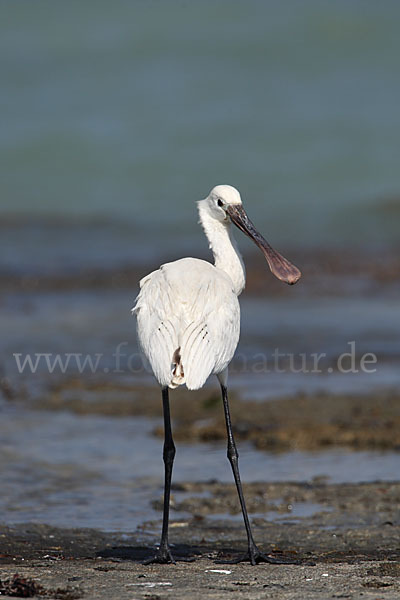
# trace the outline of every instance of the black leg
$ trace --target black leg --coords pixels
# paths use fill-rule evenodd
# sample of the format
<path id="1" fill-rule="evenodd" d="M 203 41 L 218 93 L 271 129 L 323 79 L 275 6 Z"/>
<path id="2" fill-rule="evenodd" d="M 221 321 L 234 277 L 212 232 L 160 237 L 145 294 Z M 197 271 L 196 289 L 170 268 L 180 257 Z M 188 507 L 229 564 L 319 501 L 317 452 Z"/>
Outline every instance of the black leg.
<path id="1" fill-rule="evenodd" d="M 227 387 L 221 383 L 222 396 L 224 408 L 227 432 L 227 455 L 231 465 L 239 498 L 248 540 L 248 551 L 244 556 L 232 561 L 220 561 L 227 562 L 236 563 L 249 560 L 253 566 L 261 562 L 265 562 L 273 564 L 291 564 L 296 562 L 294 561 L 281 559 L 268 555 L 262 553 L 255 544 L 253 537 L 246 507 L 240 477 L 238 463 L 238 453 L 233 434 L 228 400 Z"/>
<path id="2" fill-rule="evenodd" d="M 168 540 L 168 532 L 169 512 L 170 498 L 171 482 L 173 463 L 175 455 L 175 446 L 173 440 L 171 426 L 168 387 L 162 388 L 162 394 L 164 421 L 164 431 L 165 435 L 163 453 L 163 457 L 165 468 L 164 497 L 162 532 L 160 546 L 154 558 L 148 560 L 144 564 L 157 563 L 176 563 L 170 551 Z"/>

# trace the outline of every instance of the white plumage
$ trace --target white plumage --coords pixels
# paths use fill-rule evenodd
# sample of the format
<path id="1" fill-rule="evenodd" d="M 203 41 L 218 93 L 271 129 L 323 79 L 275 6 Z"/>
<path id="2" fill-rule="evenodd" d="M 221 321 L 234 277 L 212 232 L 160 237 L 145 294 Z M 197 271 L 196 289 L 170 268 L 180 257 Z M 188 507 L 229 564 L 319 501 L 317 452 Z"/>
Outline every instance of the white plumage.
<path id="1" fill-rule="evenodd" d="M 185 383 L 189 390 L 201 389 L 210 374 L 218 374 L 221 381 L 226 381 L 227 368 L 233 356 L 238 343 L 240 330 L 240 310 L 237 298 L 245 286 L 245 268 L 231 231 L 232 220 L 258 243 L 253 234 L 257 233 L 243 210 L 239 192 L 231 186 L 221 185 L 215 187 L 206 199 L 198 202 L 200 220 L 214 256 L 214 265 L 203 260 L 192 258 L 186 258 L 162 265 L 159 269 L 149 274 L 140 281 L 140 292 L 132 310 L 137 318 L 137 330 L 140 347 L 161 386 L 174 388 Z"/>
<path id="2" fill-rule="evenodd" d="M 176 387 L 184 383 L 190 391 L 201 388 L 211 373 L 221 374 L 225 371 L 234 354 L 239 339 L 240 325 L 240 310 L 237 296 L 244 287 L 244 267 L 238 251 L 231 237 L 230 220 L 215 200 L 214 196 L 223 197 L 232 204 L 241 204 L 239 192 L 229 186 L 216 186 L 207 199 L 198 203 L 200 220 L 214 254 L 215 264 L 195 258 L 186 258 L 162 265 L 159 269 L 140 280 L 140 291 L 133 311 L 137 317 L 137 330 L 140 347 L 161 386 Z"/>
<path id="3" fill-rule="evenodd" d="M 137 316 L 138 335 L 141 348 L 148 360 L 156 378 L 161 385 L 173 388 L 185 383 L 188 389 L 193 390 L 201 388 L 211 373 L 219 373 L 225 369 L 233 357 L 239 338 L 240 309 L 237 297 L 233 289 L 232 281 L 226 273 L 205 261 L 193 258 L 185 258 L 165 265 L 140 281 L 141 290 L 134 309 Z"/>

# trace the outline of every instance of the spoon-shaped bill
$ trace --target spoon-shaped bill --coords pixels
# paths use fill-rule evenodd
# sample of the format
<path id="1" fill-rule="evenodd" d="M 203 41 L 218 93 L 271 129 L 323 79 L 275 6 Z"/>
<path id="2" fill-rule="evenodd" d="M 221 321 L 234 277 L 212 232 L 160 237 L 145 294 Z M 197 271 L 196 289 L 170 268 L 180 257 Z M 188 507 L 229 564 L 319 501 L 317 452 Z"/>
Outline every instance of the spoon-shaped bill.
<path id="1" fill-rule="evenodd" d="M 227 208 L 227 212 L 233 223 L 243 232 L 254 241 L 257 246 L 261 249 L 268 263 L 271 272 L 279 279 L 290 285 L 294 284 L 301 278 L 301 271 L 271 247 L 268 243 L 258 231 L 248 217 L 245 211 L 241 205 L 231 205 Z"/>

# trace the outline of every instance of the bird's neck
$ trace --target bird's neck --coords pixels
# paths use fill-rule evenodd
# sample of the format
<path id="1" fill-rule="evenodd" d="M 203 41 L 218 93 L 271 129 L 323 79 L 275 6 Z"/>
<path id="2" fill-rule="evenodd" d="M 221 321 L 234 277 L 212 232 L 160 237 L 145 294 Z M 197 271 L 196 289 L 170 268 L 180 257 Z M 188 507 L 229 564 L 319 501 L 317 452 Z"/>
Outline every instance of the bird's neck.
<path id="1" fill-rule="evenodd" d="M 222 270 L 232 279 L 234 292 L 238 295 L 242 292 L 245 286 L 245 269 L 244 264 L 231 230 L 230 222 L 222 223 L 212 218 L 204 211 L 200 209 L 200 220 L 206 236 L 209 242 L 209 246 L 213 253 L 214 257 L 214 263 L 217 268 Z"/>

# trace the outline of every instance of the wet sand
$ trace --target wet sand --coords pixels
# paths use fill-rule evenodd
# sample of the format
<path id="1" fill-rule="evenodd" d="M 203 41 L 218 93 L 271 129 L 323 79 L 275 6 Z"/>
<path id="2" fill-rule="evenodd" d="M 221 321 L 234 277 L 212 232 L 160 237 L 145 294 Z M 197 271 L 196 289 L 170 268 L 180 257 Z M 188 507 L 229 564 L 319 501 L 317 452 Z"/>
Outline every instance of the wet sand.
<path id="1" fill-rule="evenodd" d="M 176 490 L 191 493 L 184 506 L 192 515 L 186 520 L 171 520 L 170 538 L 178 562 L 174 565 L 143 565 L 142 561 L 151 556 L 158 539 L 160 523 L 147 522 L 135 533 L 109 534 L 87 529 L 72 530 L 51 528 L 45 525 L 30 524 L 1 528 L 0 580 L 10 580 L 17 572 L 21 578 L 32 579 L 43 588 L 40 593 L 52 598 L 130 598 L 221 598 L 233 593 L 248 599 L 269 598 L 287 599 L 302 598 L 398 598 L 400 594 L 400 526 L 399 521 L 400 483 L 385 483 L 334 485 L 316 481 L 310 484 L 253 484 L 244 486 L 250 507 L 264 510 L 269 503 L 279 503 L 284 517 L 278 524 L 260 517 L 252 519 L 256 539 L 264 551 L 277 558 L 296 561 L 300 564 L 276 565 L 223 564 L 245 550 L 244 527 L 239 519 L 215 518 L 211 514 L 237 506 L 235 486 L 216 483 L 181 483 Z M 291 503 L 307 500 L 319 506 L 319 510 L 310 517 L 291 517 L 290 512 Z M 194 558 L 193 562 L 179 562 L 179 558 Z"/>

